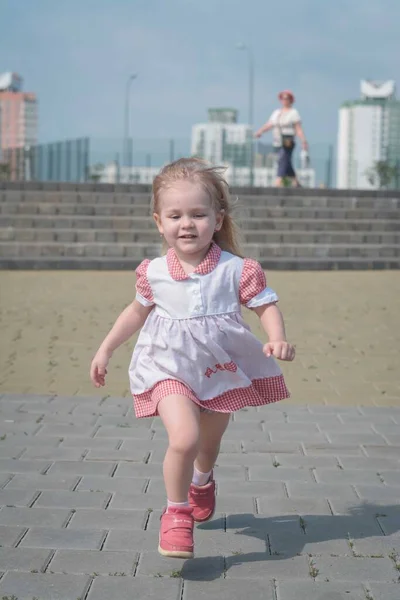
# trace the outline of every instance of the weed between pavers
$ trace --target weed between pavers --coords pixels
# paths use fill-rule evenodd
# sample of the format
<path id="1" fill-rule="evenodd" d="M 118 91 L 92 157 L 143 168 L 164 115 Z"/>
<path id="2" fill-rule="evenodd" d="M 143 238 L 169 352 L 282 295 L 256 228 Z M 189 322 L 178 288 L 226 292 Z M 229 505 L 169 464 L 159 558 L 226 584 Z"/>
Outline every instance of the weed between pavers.
<path id="1" fill-rule="evenodd" d="M 182 575 L 182 570 L 175 570 L 171 572 L 170 577 L 171 578 L 180 578 Z"/>
<path id="2" fill-rule="evenodd" d="M 351 550 L 352 550 L 353 554 L 355 554 L 354 547 L 354 540 L 351 538 L 349 533 L 348 532 L 347 539 L 348 543 Z"/>
<path id="3" fill-rule="evenodd" d="M 316 567 L 312 558 L 310 558 L 309 569 L 309 573 L 312 578 L 315 579 L 319 573 L 319 569 Z"/>

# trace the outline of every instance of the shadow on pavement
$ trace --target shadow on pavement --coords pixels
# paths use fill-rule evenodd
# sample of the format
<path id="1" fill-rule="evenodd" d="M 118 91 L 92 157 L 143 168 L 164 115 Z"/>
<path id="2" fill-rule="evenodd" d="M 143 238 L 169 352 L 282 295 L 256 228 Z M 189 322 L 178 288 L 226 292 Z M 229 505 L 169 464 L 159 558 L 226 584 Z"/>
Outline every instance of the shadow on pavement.
<path id="1" fill-rule="evenodd" d="M 221 518 L 196 526 L 201 530 L 209 530 L 212 537 L 212 531 L 231 532 L 238 536 L 243 536 L 265 541 L 265 551 L 239 553 L 224 557 L 220 554 L 192 559 L 184 563 L 181 576 L 187 580 L 210 581 L 221 577 L 234 566 L 247 563 L 265 562 L 275 562 L 301 555 L 350 556 L 369 556 L 379 558 L 394 551 L 394 556 L 400 556 L 400 535 L 396 535 L 400 530 L 400 505 L 379 505 L 364 503 L 350 508 L 347 515 L 292 515 L 268 516 L 248 514 L 229 515 L 226 519 Z M 365 540 L 372 537 L 372 542 L 376 541 L 376 552 L 363 554 L 357 550 L 357 540 Z M 379 549 L 379 540 L 385 544 L 385 552 Z"/>

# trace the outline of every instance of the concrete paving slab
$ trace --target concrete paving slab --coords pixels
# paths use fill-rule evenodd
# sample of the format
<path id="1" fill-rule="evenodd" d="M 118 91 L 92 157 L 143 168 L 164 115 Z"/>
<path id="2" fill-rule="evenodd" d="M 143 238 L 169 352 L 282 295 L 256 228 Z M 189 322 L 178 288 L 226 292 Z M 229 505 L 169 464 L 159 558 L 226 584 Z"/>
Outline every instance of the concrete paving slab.
<path id="1" fill-rule="evenodd" d="M 368 589 L 371 591 L 373 600 L 398 600 L 399 594 L 399 583 L 382 583 L 370 582 L 368 585 Z"/>
<path id="2" fill-rule="evenodd" d="M 31 490 L 27 491 L 23 490 L 4 489 L 0 491 L 0 505 L 5 507 L 12 506 L 27 507 L 32 505 L 34 501 L 38 494 L 35 490 Z"/>
<path id="3" fill-rule="evenodd" d="M 143 493 L 147 487 L 148 483 L 148 479 L 137 477 L 116 477 L 114 473 L 114 477 L 96 476 L 84 476 L 80 481 L 76 491 L 118 492 L 116 491 L 127 493 Z M 142 465 L 145 467 L 148 465 Z"/>
<path id="4" fill-rule="evenodd" d="M 108 493 L 100 492 L 89 493 L 84 491 L 80 492 L 63 491 L 65 492 L 49 491 L 45 491 L 40 494 L 38 499 L 35 503 L 35 507 L 58 508 L 69 508 L 73 509 L 82 508 L 104 508 L 109 502 L 112 495 Z"/>
<path id="5" fill-rule="evenodd" d="M 316 600 L 366 600 L 365 590 L 361 583 L 349 582 L 344 583 L 335 581 L 315 582 L 310 580 L 305 582 L 298 581 L 294 582 L 281 580 L 277 580 L 277 600 L 297 600 L 301 599 Z"/>
<path id="6" fill-rule="evenodd" d="M 207 600 L 211 598 L 214 600 L 239 600 L 248 597 L 249 593 L 249 582 L 231 578 L 223 581 L 219 580 L 207 582 L 206 586 L 204 582 L 188 580 L 184 582 L 183 600 Z M 261 580 L 254 580 L 251 584 L 251 600 L 275 600 L 274 586 L 273 582 L 265 582 Z"/>
<path id="7" fill-rule="evenodd" d="M 137 576 L 158 577 L 173 577 L 177 571 L 183 579 L 199 580 L 203 581 L 205 580 L 224 579 L 225 565 L 223 556 L 201 557 L 192 559 L 188 560 L 164 557 L 160 555 L 156 550 L 152 552 L 143 552 L 140 558 L 137 571 Z"/>
<path id="8" fill-rule="evenodd" d="M 148 518 L 149 514 L 147 510 L 115 510 L 110 508 L 106 510 L 102 509 L 78 509 L 74 512 L 71 520 L 67 526 L 76 529 L 96 529 L 113 530 L 115 529 L 129 531 L 136 530 L 143 530 Z"/>
<path id="9" fill-rule="evenodd" d="M 48 571 L 54 573 L 61 573 L 86 574 L 91 575 L 95 574 L 99 575 L 122 576 L 132 576 L 137 568 L 138 554 L 133 552 L 86 550 L 78 550 L 57 550 L 48 566 Z"/>
<path id="10" fill-rule="evenodd" d="M 318 556 L 314 558 L 314 563 L 318 572 L 316 579 L 318 581 L 326 579 L 342 581 L 374 581 L 391 582 L 396 579 L 396 571 L 390 558 L 362 558 Z"/>
<path id="11" fill-rule="evenodd" d="M 355 556 L 375 558 L 380 558 L 389 557 L 395 555 L 400 556 L 400 531 L 398 528 L 395 535 L 378 536 L 354 539 L 353 551 Z"/>
<path id="12" fill-rule="evenodd" d="M 72 461 L 54 462 L 48 471 L 49 474 L 56 475 L 72 474 L 81 475 L 103 475 L 107 476 L 112 474 L 116 468 L 116 463 L 112 461 L 91 461 L 87 460 L 85 461 Z"/>
<path id="13" fill-rule="evenodd" d="M 308 561 L 306 556 L 297 556 L 288 558 L 284 556 L 272 556 L 265 553 L 253 553 L 226 558 L 226 578 L 257 579 L 261 579 L 269 581 L 273 579 L 278 579 L 283 576 L 287 579 L 298 580 L 307 580 L 309 577 Z"/>
<path id="14" fill-rule="evenodd" d="M 66 525 L 71 516 L 71 511 L 67 509 L 54 508 L 50 510 L 46 508 L 22 508 L 5 506 L 0 512 L 0 523 L 7 526 L 11 525 L 15 526 L 19 525 L 25 527 L 39 527 L 60 528 Z"/>
<path id="15" fill-rule="evenodd" d="M 180 578 L 162 577 L 128 577 L 118 576 L 112 577 L 96 577 L 93 582 L 86 600 L 109 600 L 113 598 L 120 600 L 144 599 L 149 600 L 181 600 L 181 582 Z"/>
<path id="16" fill-rule="evenodd" d="M 159 534 L 158 530 L 155 528 L 152 530 L 148 530 L 132 529 L 128 530 L 124 529 L 111 529 L 109 532 L 103 548 L 104 550 L 117 551 L 133 551 L 135 552 L 154 551 L 158 548 Z"/>
<path id="17" fill-rule="evenodd" d="M 30 474 L 34 472 L 42 472 L 48 470 L 52 463 L 51 461 L 29 460 L 25 460 L 21 459 L 17 460 L 4 458 L 2 457 L 0 460 L 0 472 L 22 473 L 26 473 Z"/>
<path id="18" fill-rule="evenodd" d="M 24 527 L 11 526 L 7 525 L 0 525 L 0 539 L 1 547 L 11 546 L 11 547 L 15 545 L 22 536 L 26 530 Z M 0 515 L 1 517 L 1 510 Z"/>
<path id="19" fill-rule="evenodd" d="M 74 549 L 91 549 L 95 550 L 100 548 L 105 538 L 105 532 L 101 530 L 81 529 L 61 529 L 38 527 L 32 527 L 23 539 L 19 547 L 25 548 Z"/>
<path id="20" fill-rule="evenodd" d="M 14 475 L 5 488 L 6 489 L 34 490 L 38 491 L 47 490 L 73 490 L 79 481 L 79 477 L 73 476 L 65 478 L 66 477 L 38 474 L 31 474 L 24 473 Z"/>
<path id="21" fill-rule="evenodd" d="M 31 548 L 6 548 L 0 547 L 0 571 L 15 571 L 38 572 L 42 569 L 46 568 L 51 556 L 50 551 L 45 549 Z"/>
<path id="22" fill-rule="evenodd" d="M 17 572 L 8 572 L 0 581 L 0 594 L 4 597 L 10 597 L 14 596 L 19 600 L 31 600 L 35 598 L 42 600 L 70 600 L 84 597 L 89 587 L 91 581 L 89 577 L 80 575 L 53 574 L 41 574 Z"/>
<path id="23" fill-rule="evenodd" d="M 314 498 L 310 496 L 310 498 L 281 498 L 277 499 L 266 496 L 258 496 L 257 499 L 258 514 L 272 516 L 289 514 L 294 515 L 331 515 L 331 507 L 325 499 L 326 498 Z"/>

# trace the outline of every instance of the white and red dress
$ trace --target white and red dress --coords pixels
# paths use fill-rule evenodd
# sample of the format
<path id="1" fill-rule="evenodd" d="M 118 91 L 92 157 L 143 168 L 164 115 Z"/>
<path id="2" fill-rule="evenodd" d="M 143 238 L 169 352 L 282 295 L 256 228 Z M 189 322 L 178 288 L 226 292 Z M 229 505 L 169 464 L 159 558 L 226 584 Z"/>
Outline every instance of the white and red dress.
<path id="1" fill-rule="evenodd" d="M 189 276 L 185 273 L 173 248 L 163 257 L 143 261 L 137 269 L 136 299 L 145 306 L 154 306 L 141 331 L 133 353 L 129 369 L 130 382 L 136 417 L 157 416 L 157 405 L 162 398 L 174 393 L 184 394 L 204 409 L 220 412 L 231 412 L 247 406 L 257 406 L 275 402 L 290 396 L 281 371 L 272 357 L 268 358 L 262 352 L 263 345 L 251 332 L 241 315 L 241 304 L 253 309 L 279 300 L 275 292 L 267 287 L 264 273 L 259 263 L 252 259 L 244 259 L 222 250 L 214 242 L 200 265 Z"/>

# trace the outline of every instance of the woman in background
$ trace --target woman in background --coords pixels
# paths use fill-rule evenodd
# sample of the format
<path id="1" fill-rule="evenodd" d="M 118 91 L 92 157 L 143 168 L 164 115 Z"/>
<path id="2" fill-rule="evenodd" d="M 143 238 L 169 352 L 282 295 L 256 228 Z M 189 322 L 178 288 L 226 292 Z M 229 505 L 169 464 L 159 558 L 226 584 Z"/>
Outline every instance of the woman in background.
<path id="1" fill-rule="evenodd" d="M 301 139 L 303 150 L 308 151 L 308 145 L 302 127 L 299 112 L 293 106 L 295 99 L 294 94 L 289 90 L 285 90 L 279 93 L 278 97 L 282 105 L 280 109 L 274 110 L 268 121 L 255 133 L 255 137 L 260 138 L 266 132 L 273 128 L 273 143 L 274 147 L 278 153 L 278 170 L 275 184 L 278 188 L 283 186 L 283 178 L 290 178 L 294 187 L 301 187 L 292 164 L 292 156 L 295 145 L 295 139 L 296 135 Z"/>

